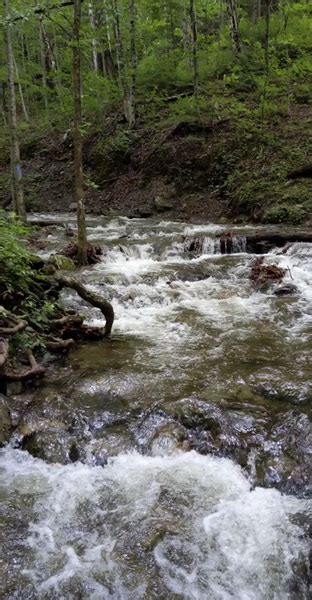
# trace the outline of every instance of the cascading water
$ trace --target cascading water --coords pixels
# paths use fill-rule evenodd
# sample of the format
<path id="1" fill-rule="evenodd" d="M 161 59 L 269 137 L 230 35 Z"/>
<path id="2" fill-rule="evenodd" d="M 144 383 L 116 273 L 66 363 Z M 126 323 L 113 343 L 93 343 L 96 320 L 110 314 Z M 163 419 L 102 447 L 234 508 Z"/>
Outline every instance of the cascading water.
<path id="1" fill-rule="evenodd" d="M 20 434 L 27 431 L 25 447 L 31 453 L 9 446 L 1 450 L 2 550 L 1 574 L 3 598 L 148 600 L 152 599 L 229 600 L 308 600 L 308 546 L 305 525 L 311 506 L 307 496 L 306 471 L 296 475 L 300 458 L 308 453 L 307 420 L 309 413 L 309 356 L 311 308 L 311 244 L 294 244 L 283 256 L 272 253 L 265 258 L 287 269 L 286 280 L 297 286 L 298 294 L 288 300 L 254 290 L 248 276 L 252 257 L 244 252 L 245 229 L 234 231 L 232 254 L 221 255 L 220 239 L 230 226 L 199 226 L 119 218 L 109 222 L 94 218 L 89 221 L 89 238 L 104 246 L 103 262 L 80 273 L 83 281 L 112 300 L 116 315 L 113 339 L 108 343 L 95 343 L 75 350 L 69 358 L 70 367 L 40 389 L 21 419 Z M 92 324 L 102 324 L 101 314 L 70 294 L 63 300 L 77 303 Z M 62 229 L 55 229 L 47 239 L 46 255 L 62 244 Z M 203 240 L 195 252 L 185 248 L 185 238 Z M 282 449 L 295 435 L 295 460 Z M 285 491 L 290 480 L 301 497 L 282 493 L 273 485 Z"/>

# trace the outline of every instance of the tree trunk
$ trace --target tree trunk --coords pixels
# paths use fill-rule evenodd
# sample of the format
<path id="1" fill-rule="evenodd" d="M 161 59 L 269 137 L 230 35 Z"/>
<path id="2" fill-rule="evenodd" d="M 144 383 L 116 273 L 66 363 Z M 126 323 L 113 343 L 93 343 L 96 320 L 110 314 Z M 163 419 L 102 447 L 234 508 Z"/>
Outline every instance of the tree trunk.
<path id="1" fill-rule="evenodd" d="M 131 128 L 135 127 L 136 119 L 135 97 L 136 95 L 136 80 L 137 62 L 136 39 L 136 9 L 135 0 L 130 0 L 129 8 L 130 14 L 130 53 L 131 57 L 130 64 L 131 71 L 129 88 L 128 101 L 128 123 Z"/>
<path id="2" fill-rule="evenodd" d="M 192 58 L 193 78 L 194 94 L 197 95 L 198 89 L 198 83 L 199 79 L 198 72 L 197 46 L 197 22 L 196 15 L 195 0 L 190 0 L 190 17 L 192 36 Z"/>
<path id="3" fill-rule="evenodd" d="M 17 122 L 16 101 L 14 81 L 14 63 L 11 28 L 9 23 L 4 29 L 4 35 L 6 51 L 8 80 L 8 118 L 10 134 L 11 177 L 11 184 L 14 209 L 16 213 L 22 220 L 26 221 L 26 213 L 24 201 L 21 164 L 20 159 L 20 152 L 17 128 Z M 4 17 L 9 20 L 9 0 L 4 0 Z"/>
<path id="4" fill-rule="evenodd" d="M 16 61 L 14 56 L 13 54 L 13 59 L 15 72 L 17 81 L 21 103 L 24 116 L 26 122 L 29 123 L 29 117 L 25 101 L 21 83 L 20 82 L 19 73 Z"/>
<path id="5" fill-rule="evenodd" d="M 237 54 L 239 54 L 241 50 L 241 42 L 239 26 L 239 22 L 237 10 L 237 5 L 236 0 L 227 0 L 227 7 L 230 18 L 230 22 L 231 34 L 233 42 L 234 48 Z"/>
<path id="6" fill-rule="evenodd" d="M 112 5 L 114 20 L 114 34 L 115 40 L 116 58 L 118 77 L 120 88 L 124 94 L 123 67 L 124 67 L 123 54 L 123 49 L 121 33 L 120 25 L 119 8 L 116 0 L 112 0 Z"/>
<path id="7" fill-rule="evenodd" d="M 265 0 L 265 28 L 264 43 L 265 63 L 265 67 L 266 75 L 270 74 L 269 73 L 269 54 L 270 32 L 270 22 L 271 4 L 271 0 Z"/>
<path id="8" fill-rule="evenodd" d="M 74 0 L 73 46 L 73 84 L 74 106 L 74 163 L 75 185 L 75 199 L 77 207 L 78 243 L 78 258 L 79 264 L 87 264 L 87 242 L 85 218 L 85 211 L 83 185 L 82 145 L 81 128 L 81 61 L 80 38 L 81 12 L 81 0 Z"/>
<path id="9" fill-rule="evenodd" d="M 44 104 L 46 111 L 48 108 L 47 84 L 46 69 L 45 48 L 42 24 L 42 17 L 40 17 L 39 20 L 39 30 L 40 52 L 41 63 L 42 73 L 42 80 L 43 92 Z"/>
<path id="10" fill-rule="evenodd" d="M 92 1 L 90 1 L 88 5 L 88 8 L 90 24 L 92 32 L 92 68 L 95 73 L 99 72 L 98 71 L 97 49 L 97 43 L 95 35 L 96 33 L 96 28 L 93 8 Z"/>

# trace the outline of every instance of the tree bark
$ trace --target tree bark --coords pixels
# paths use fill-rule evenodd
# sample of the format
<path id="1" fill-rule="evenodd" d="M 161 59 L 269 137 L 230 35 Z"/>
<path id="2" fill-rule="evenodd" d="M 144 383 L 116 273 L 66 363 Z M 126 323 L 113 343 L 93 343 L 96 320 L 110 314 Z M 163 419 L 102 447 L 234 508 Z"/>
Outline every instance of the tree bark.
<path id="1" fill-rule="evenodd" d="M 90 1 L 88 5 L 88 9 L 90 24 L 92 32 L 92 68 L 95 73 L 99 72 L 98 71 L 97 47 L 97 43 L 95 35 L 96 31 L 95 21 L 92 1 Z"/>
<path id="2" fill-rule="evenodd" d="M 269 73 L 269 54 L 270 32 L 270 22 L 271 4 L 271 0 L 265 0 L 265 28 L 264 43 L 265 63 L 265 67 L 266 75 L 270 74 Z"/>
<path id="3" fill-rule="evenodd" d="M 196 15 L 195 0 L 190 0 L 190 16 L 192 36 L 192 58 L 193 78 L 194 94 L 197 95 L 199 78 L 198 71 L 197 46 L 197 22 Z"/>
<path id="4" fill-rule="evenodd" d="M 15 72 L 17 81 L 21 103 L 24 116 L 26 122 L 29 123 L 29 116 L 24 97 L 22 86 L 20 82 L 18 67 L 15 58 L 13 54 L 13 59 Z"/>
<path id="5" fill-rule="evenodd" d="M 82 114 L 81 105 L 81 61 L 80 38 L 81 12 L 81 0 L 74 0 L 73 46 L 73 84 L 74 106 L 74 163 L 75 185 L 75 199 L 77 207 L 78 243 L 78 260 L 79 264 L 87 264 L 87 241 L 85 217 L 85 210 L 83 184 L 82 142 L 81 131 Z"/>
<path id="6" fill-rule="evenodd" d="M 236 0 L 227 0 L 227 7 L 230 18 L 230 22 L 231 34 L 233 42 L 234 48 L 237 54 L 239 54 L 241 50 L 241 40 L 239 26 L 239 21 L 237 9 L 237 5 Z"/>
<path id="7" fill-rule="evenodd" d="M 10 139 L 11 173 L 11 183 L 14 209 L 17 215 L 24 221 L 26 221 L 26 213 L 24 201 L 22 175 L 19 144 L 17 128 L 17 122 L 16 99 L 14 81 L 14 63 L 11 28 L 8 22 L 4 28 L 4 35 L 6 51 L 7 65 L 8 89 L 8 119 Z M 8 20 L 10 15 L 9 10 L 9 0 L 4 0 L 4 17 Z"/>
<path id="8" fill-rule="evenodd" d="M 131 72 L 129 89 L 128 102 L 128 121 L 131 128 L 135 127 L 136 119 L 135 97 L 136 95 L 136 81 L 137 61 L 136 38 L 136 7 L 135 0 L 130 0 L 129 8 L 130 14 L 130 49 L 131 59 L 130 64 Z"/>

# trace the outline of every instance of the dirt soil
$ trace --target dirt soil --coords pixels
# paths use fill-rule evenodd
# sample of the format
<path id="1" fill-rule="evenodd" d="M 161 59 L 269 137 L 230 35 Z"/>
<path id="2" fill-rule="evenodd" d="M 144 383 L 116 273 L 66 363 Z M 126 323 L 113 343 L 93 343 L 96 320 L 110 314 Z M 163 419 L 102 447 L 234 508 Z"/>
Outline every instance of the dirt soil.
<path id="1" fill-rule="evenodd" d="M 247 134 L 228 119 L 212 122 L 183 122 L 159 127 L 142 122 L 135 131 L 130 133 L 116 120 L 109 126 L 105 125 L 105 134 L 94 127 L 84 138 L 84 164 L 86 209 L 88 213 L 134 217 L 161 216 L 165 219 L 191 221 L 243 221 L 271 223 L 308 224 L 312 194 L 312 181 L 297 181 L 291 188 L 287 187 L 286 176 L 288 165 L 301 167 L 302 158 L 285 156 L 287 141 L 295 149 L 296 140 L 292 138 L 295 123 L 293 118 L 276 127 L 274 150 L 267 146 L 266 153 L 259 153 L 255 138 L 249 140 Z M 70 131 L 56 132 L 30 140 L 25 139 L 21 146 L 21 152 L 27 210 L 35 212 L 65 212 L 75 210 L 73 199 L 73 143 Z M 0 206 L 10 207 L 9 156 L 0 161 Z M 302 144 L 309 142 L 306 125 L 311 122 L 311 109 L 307 106 L 302 118 L 306 139 L 301 131 Z M 270 220 L 265 217 L 272 212 Z"/>
<path id="2" fill-rule="evenodd" d="M 147 217 L 161 214 L 164 218 L 190 220 L 220 220 L 227 213 L 227 203 L 218 184 L 226 177 L 226 173 L 217 172 L 213 160 L 213 151 L 215 138 L 229 129 L 229 124 L 224 122 L 217 124 L 198 124 L 181 123 L 161 132 L 148 139 L 146 131 L 136 132 L 136 140 L 130 155 L 122 152 L 115 158 L 106 161 L 100 146 L 98 134 L 91 134 L 84 142 L 85 195 L 87 213 L 123 215 L 130 217 Z M 21 151 L 23 172 L 25 180 L 25 197 L 28 211 L 62 211 L 75 210 L 73 199 L 73 144 L 70 134 L 56 133 L 22 145 Z M 9 207 L 10 195 L 7 183 L 0 191 L 0 204 L 5 207 Z M 0 165 L 0 176 L 4 180 L 9 171 L 9 164 Z"/>

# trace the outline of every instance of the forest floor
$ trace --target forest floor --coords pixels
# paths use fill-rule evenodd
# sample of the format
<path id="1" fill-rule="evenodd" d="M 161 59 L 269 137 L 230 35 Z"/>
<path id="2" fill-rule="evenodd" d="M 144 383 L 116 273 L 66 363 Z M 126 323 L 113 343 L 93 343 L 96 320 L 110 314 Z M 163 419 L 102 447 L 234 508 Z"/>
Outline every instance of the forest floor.
<path id="1" fill-rule="evenodd" d="M 218 221 L 227 220 L 260 222 L 264 223 L 311 224 L 312 204 L 312 180 L 299 180 L 287 183 L 287 173 L 310 162 L 312 153 L 311 129 L 312 123 L 312 105 L 292 105 L 288 114 L 274 114 L 261 126 L 237 115 L 213 121 L 205 116 L 172 121 L 166 118 L 166 109 L 156 119 L 140 118 L 135 131 L 129 132 L 121 114 L 109 115 L 101 126 L 89 125 L 84 136 L 84 162 L 87 211 L 97 214 L 116 215 L 120 214 L 130 217 L 146 217 L 160 215 L 164 218 L 195 221 L 208 220 Z M 62 211 L 75 210 L 73 199 L 73 144 L 70 132 L 56 128 L 50 132 L 25 133 L 21 147 L 22 165 L 25 178 L 25 197 L 28 211 Z M 9 207 L 9 155 L 4 151 L 0 160 L 0 206 Z"/>

